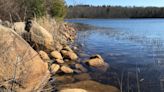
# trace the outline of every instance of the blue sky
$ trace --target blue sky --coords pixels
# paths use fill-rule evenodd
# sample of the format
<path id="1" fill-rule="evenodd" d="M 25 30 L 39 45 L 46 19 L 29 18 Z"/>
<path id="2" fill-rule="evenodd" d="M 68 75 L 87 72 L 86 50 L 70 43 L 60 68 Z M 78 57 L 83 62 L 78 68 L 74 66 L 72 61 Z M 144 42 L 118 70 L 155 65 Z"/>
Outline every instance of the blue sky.
<path id="1" fill-rule="evenodd" d="M 68 5 L 81 4 L 87 4 L 92 5 L 90 4 L 95 5 L 114 5 L 129 6 L 151 6 L 164 7 L 164 0 L 66 0 L 66 2 Z"/>

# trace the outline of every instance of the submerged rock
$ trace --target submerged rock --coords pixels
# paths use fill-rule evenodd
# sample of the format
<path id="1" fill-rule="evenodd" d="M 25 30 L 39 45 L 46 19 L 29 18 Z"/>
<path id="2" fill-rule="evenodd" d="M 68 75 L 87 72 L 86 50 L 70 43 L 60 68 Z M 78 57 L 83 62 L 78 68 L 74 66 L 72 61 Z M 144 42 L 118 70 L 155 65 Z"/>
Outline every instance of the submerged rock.
<path id="1" fill-rule="evenodd" d="M 47 81 L 49 77 L 48 64 L 45 62 L 43 62 L 38 53 L 32 49 L 30 45 L 23 39 L 13 30 L 0 25 L 0 35 L 1 33 L 0 40 L 0 48 L 1 46 L 0 53 L 1 54 L 0 61 L 0 74 L 1 88 L 2 86 L 7 90 L 5 91 L 10 92 L 9 89 L 10 89 L 13 84 L 14 86 L 14 88 L 12 90 L 12 91 L 17 92 L 26 92 L 37 91 L 41 90 L 43 86 Z"/>
<path id="2" fill-rule="evenodd" d="M 95 67 L 95 68 L 104 72 L 106 72 L 109 67 L 109 64 L 105 62 L 104 62 L 103 58 L 99 55 L 93 55 L 95 56 L 91 56 L 89 60 L 86 61 L 86 65 L 87 64 L 90 66 Z"/>
<path id="3" fill-rule="evenodd" d="M 78 88 L 86 90 L 88 92 L 120 92 L 119 89 L 113 86 L 107 85 L 102 84 L 95 81 L 87 80 L 88 81 L 83 81 L 75 83 L 62 85 L 57 88 L 61 90 L 66 89 L 71 89 Z"/>
<path id="4" fill-rule="evenodd" d="M 72 76 L 64 75 L 62 76 L 55 76 L 55 81 L 56 83 L 60 83 L 65 84 L 74 82 L 75 80 Z"/>
<path id="5" fill-rule="evenodd" d="M 78 80 L 79 81 L 83 81 L 92 79 L 91 78 L 91 76 L 87 73 L 81 73 L 83 74 L 74 75 L 74 79 Z"/>
<path id="6" fill-rule="evenodd" d="M 74 88 L 72 89 L 64 89 L 58 92 L 89 92 L 83 89 L 75 88 Z"/>
<path id="7" fill-rule="evenodd" d="M 95 55 L 91 57 L 90 57 L 89 61 L 88 59 L 86 63 L 90 65 L 91 66 L 96 67 L 100 67 L 105 65 L 105 63 L 103 59 L 100 55 Z"/>

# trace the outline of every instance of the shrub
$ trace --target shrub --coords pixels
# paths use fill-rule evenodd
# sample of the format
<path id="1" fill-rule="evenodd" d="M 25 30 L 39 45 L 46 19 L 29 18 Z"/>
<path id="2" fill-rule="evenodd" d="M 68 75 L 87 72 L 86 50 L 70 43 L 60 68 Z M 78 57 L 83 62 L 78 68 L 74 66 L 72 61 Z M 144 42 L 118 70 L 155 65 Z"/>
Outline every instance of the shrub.
<path id="1" fill-rule="evenodd" d="M 65 2 L 64 0 L 0 0 L 0 19 L 5 20 L 10 20 L 10 22 L 12 18 L 13 21 L 24 20 L 26 16 L 26 18 L 33 17 L 41 17 L 47 14 L 53 17 L 56 17 L 61 18 L 65 17 L 66 13 L 66 9 Z"/>
<path id="2" fill-rule="evenodd" d="M 64 0 L 51 0 L 51 3 L 49 4 L 50 6 L 49 12 L 52 17 L 58 17 L 62 18 L 65 17 L 66 13 L 66 6 Z"/>
<path id="3" fill-rule="evenodd" d="M 33 16 L 40 17 L 45 15 L 46 11 L 44 5 L 44 0 L 25 0 L 25 7 L 27 8 L 27 12 L 28 16 Z"/>

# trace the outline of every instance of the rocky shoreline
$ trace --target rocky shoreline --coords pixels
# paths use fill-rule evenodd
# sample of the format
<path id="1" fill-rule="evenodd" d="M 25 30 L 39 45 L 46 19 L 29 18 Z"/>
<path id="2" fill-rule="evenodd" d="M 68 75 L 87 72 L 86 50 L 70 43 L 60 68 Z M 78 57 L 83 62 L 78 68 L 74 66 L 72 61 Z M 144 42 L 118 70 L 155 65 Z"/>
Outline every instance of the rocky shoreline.
<path id="1" fill-rule="evenodd" d="M 96 55 L 90 56 L 87 60 L 81 61 L 78 56 L 78 55 L 69 45 L 76 37 L 77 30 L 74 29 L 70 24 L 62 22 L 58 23 L 53 19 L 42 18 L 44 19 L 31 20 L 30 25 L 30 31 L 24 30 L 28 23 L 24 22 L 8 23 L 3 23 L 2 21 L 0 28 L 1 28 L 0 33 L 2 33 L 0 45 L 5 45 L 0 48 L 6 49 L 6 46 L 12 47 L 8 51 L 14 53 L 10 53 L 4 52 L 9 56 L 0 57 L 0 59 L 5 67 L 2 67 L 0 70 L 3 71 L 8 70 L 12 67 L 10 74 L 6 75 L 0 72 L 0 81 L 4 81 L 8 79 L 12 78 L 15 68 L 18 73 L 13 76 L 15 76 L 13 81 L 22 81 L 19 83 L 14 83 L 15 86 L 12 89 L 18 92 L 26 92 L 33 91 L 52 92 L 56 91 L 63 92 L 120 92 L 116 87 L 114 87 L 102 84 L 92 80 L 92 77 L 88 73 L 88 68 L 94 68 L 98 69 L 102 71 L 106 71 L 109 67 L 109 66 L 103 59 L 100 55 Z M 11 61 L 15 61 L 13 65 L 17 64 L 17 58 L 18 56 L 22 58 L 21 65 L 17 65 L 24 68 L 22 69 L 20 68 L 18 69 L 13 66 L 10 67 L 9 65 L 5 63 L 7 57 Z M 10 82 L 7 82 L 4 86 L 2 84 L 3 90 L 8 90 L 11 86 Z M 30 76 L 24 80 L 21 79 L 26 75 Z M 8 78 L 4 80 L 5 76 L 9 76 Z M 7 37 L 12 39 L 4 39 Z M 4 50 L 0 50 L 1 54 Z M 11 40 L 13 39 L 20 39 L 18 40 Z M 17 37 L 13 37 L 13 35 L 16 36 Z M 77 47 L 73 47 L 77 49 Z M 23 87 L 19 86 L 22 85 Z M 10 43 L 5 43 L 8 42 Z M 26 48 L 31 48 L 29 49 Z"/>

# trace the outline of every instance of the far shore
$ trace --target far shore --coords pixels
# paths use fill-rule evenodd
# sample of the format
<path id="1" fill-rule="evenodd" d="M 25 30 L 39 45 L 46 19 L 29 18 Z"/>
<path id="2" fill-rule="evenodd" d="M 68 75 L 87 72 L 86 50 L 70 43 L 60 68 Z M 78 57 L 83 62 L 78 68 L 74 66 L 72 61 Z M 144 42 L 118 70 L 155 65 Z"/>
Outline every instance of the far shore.
<path id="1" fill-rule="evenodd" d="M 128 19 L 135 19 L 133 20 L 138 19 L 164 19 L 164 18 L 65 18 L 65 20 L 80 20 L 93 19 L 99 20 L 104 19 L 114 19 L 118 20 L 123 19 L 121 20 Z"/>

